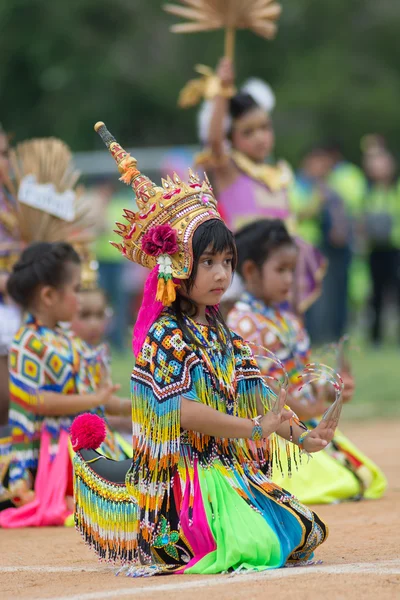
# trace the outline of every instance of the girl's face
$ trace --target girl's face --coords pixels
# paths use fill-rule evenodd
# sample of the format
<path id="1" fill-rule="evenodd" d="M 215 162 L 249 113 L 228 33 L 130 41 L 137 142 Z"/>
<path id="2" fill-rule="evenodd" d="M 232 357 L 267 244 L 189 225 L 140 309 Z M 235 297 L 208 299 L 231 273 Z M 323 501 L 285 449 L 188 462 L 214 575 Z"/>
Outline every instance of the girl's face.
<path id="1" fill-rule="evenodd" d="M 80 293 L 80 300 L 79 309 L 72 322 L 72 329 L 76 335 L 92 346 L 98 345 L 103 341 L 107 324 L 107 309 L 106 300 L 104 294 L 101 290 L 95 290 L 91 291 L 85 291 Z"/>
<path id="2" fill-rule="evenodd" d="M 268 115 L 263 109 L 257 107 L 250 110 L 234 121 L 232 132 L 232 144 L 235 149 L 241 152 L 256 162 L 263 162 L 272 152 L 274 145 L 275 139 L 271 121 Z"/>
<path id="3" fill-rule="evenodd" d="M 77 312 L 79 305 L 79 294 L 81 275 L 81 269 L 80 265 L 73 263 L 66 264 L 67 274 L 67 281 L 59 288 L 48 286 L 43 287 L 40 293 L 40 310 L 47 313 L 55 323 L 60 322 L 71 322 Z"/>
<path id="4" fill-rule="evenodd" d="M 284 303 L 290 300 L 297 260 L 297 248 L 293 245 L 287 245 L 274 250 L 260 268 L 253 261 L 247 261 L 243 266 L 243 274 L 246 286 L 249 291 L 257 297 L 261 299 L 268 305 L 272 305 Z"/>
<path id="5" fill-rule="evenodd" d="M 200 307 L 218 305 L 223 295 L 230 285 L 232 278 L 232 268 L 233 254 L 231 250 L 226 250 L 215 254 L 209 246 L 201 256 L 198 263 L 196 277 L 192 288 L 188 293 L 183 290 L 183 295 L 188 297 Z"/>

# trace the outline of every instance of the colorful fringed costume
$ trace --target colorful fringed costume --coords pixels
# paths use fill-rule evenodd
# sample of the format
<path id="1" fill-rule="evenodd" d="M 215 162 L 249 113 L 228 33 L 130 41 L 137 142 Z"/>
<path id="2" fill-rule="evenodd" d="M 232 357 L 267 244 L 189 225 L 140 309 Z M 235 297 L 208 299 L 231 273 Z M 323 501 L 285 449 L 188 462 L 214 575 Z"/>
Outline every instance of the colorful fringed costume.
<path id="1" fill-rule="evenodd" d="M 256 443 L 249 440 L 224 440 L 180 429 L 180 405 L 182 396 L 231 415 L 250 418 L 256 416 L 256 393 L 268 394 L 249 347 L 235 334 L 224 351 L 213 328 L 197 324 L 187 318 L 186 322 L 194 336 L 192 341 L 186 340 L 173 312 L 165 311 L 153 325 L 137 358 L 132 377 L 133 427 L 134 453 L 133 462 L 118 497 L 114 489 L 86 465 L 78 451 L 75 461 L 77 527 L 102 557 L 125 560 L 136 566 L 141 563 L 161 572 L 168 570 L 189 573 L 215 573 L 241 568 L 257 570 L 280 567 L 288 562 L 300 562 L 310 559 L 315 549 L 326 537 L 326 527 L 316 515 L 271 481 L 268 475 L 274 459 L 279 462 L 272 443 Z M 120 531 L 128 515 L 132 520 L 127 531 Z M 117 515 L 120 530 L 112 534 Z M 110 531 L 110 539 L 105 536 L 105 528 Z M 101 524 L 97 518 L 102 509 Z"/>
<path id="2" fill-rule="evenodd" d="M 60 417 L 43 417 L 37 409 L 41 391 L 50 391 L 61 394 L 78 394 L 94 392 L 101 382 L 104 369 L 103 356 L 89 349 L 83 342 L 68 335 L 60 328 L 53 330 L 39 324 L 30 315 L 15 337 L 10 350 L 10 396 L 11 400 L 9 418 L 12 434 L 11 464 L 9 470 L 9 494 L 18 505 L 21 497 L 30 498 L 31 502 L 17 508 L 10 508 L 0 513 L 0 526 L 7 527 L 62 525 L 72 510 L 66 503 L 66 498 L 73 495 L 72 480 L 72 468 L 68 437 L 69 428 L 76 414 Z M 119 438 L 109 430 L 101 451 L 110 458 L 121 459 L 128 455 L 123 449 Z M 98 411 L 104 417 L 101 407 Z"/>
<path id="3" fill-rule="evenodd" d="M 209 307 L 209 325 L 200 324 L 183 314 L 179 322 L 173 308 L 165 308 L 171 298 L 164 296 L 162 303 L 156 299 L 160 291 L 159 278 L 172 278 L 174 285 L 189 277 L 193 262 L 192 237 L 198 225 L 212 219 L 220 219 L 210 187 L 191 174 L 189 186 L 175 176 L 158 188 L 137 170 L 135 161 L 116 142 L 100 122 L 96 127 L 117 162 L 124 181 L 131 184 L 137 195 L 139 213 L 125 212 L 130 225 L 117 224 L 123 242 L 116 247 L 131 259 L 153 268 L 146 286 L 142 313 L 135 331 L 134 347 L 136 360 L 132 375 L 133 460 L 131 464 L 104 459 L 84 443 L 75 455 L 75 523 L 85 539 L 101 557 L 121 562 L 132 575 L 160 573 L 218 573 L 230 570 L 262 570 L 310 560 L 315 549 L 327 536 L 326 526 L 315 514 L 271 481 L 270 474 L 273 464 L 279 469 L 281 460 L 274 434 L 267 440 L 223 439 L 181 429 L 181 398 L 202 404 L 225 414 L 249 418 L 257 417 L 257 398 L 269 409 L 273 394 L 264 383 L 250 349 L 241 338 L 212 321 L 217 308 Z"/>
<path id="4" fill-rule="evenodd" d="M 321 504 L 353 499 L 381 497 L 386 487 L 385 477 L 378 467 L 361 452 L 340 432 L 336 431 L 334 439 L 324 451 L 314 454 L 311 460 L 289 478 L 284 479 L 278 474 L 274 474 L 273 480 L 283 486 L 306 504 Z M 309 339 L 301 322 L 294 314 L 269 307 L 246 292 L 227 317 L 229 326 L 246 340 L 271 351 L 279 358 L 290 378 L 289 399 L 292 393 L 303 403 L 311 402 L 309 388 L 299 391 L 300 383 L 299 376 L 310 359 L 310 348 Z M 268 374 L 273 377 L 279 377 L 278 367 L 272 363 Z M 316 426 L 318 419 L 305 423 L 312 428 Z"/>

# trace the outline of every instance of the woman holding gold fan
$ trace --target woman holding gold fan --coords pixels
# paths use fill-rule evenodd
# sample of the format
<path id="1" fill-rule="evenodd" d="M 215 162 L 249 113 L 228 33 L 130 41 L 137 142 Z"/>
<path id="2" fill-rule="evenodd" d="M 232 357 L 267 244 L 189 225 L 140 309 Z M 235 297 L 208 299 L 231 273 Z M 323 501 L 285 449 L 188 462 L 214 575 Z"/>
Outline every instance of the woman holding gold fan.
<path id="1" fill-rule="evenodd" d="M 204 103 L 199 116 L 199 129 L 200 137 L 207 150 L 197 158 L 197 163 L 205 168 L 212 176 L 223 215 L 231 229 L 235 231 L 245 225 L 260 218 L 282 218 L 293 232 L 294 227 L 289 201 L 289 192 L 292 181 L 291 169 L 284 161 L 273 165 L 267 162 L 273 151 L 275 139 L 270 113 L 275 103 L 274 95 L 268 85 L 258 80 L 250 79 L 236 94 L 234 71 L 231 59 L 226 57 L 220 60 L 216 75 L 219 81 L 214 99 Z M 303 312 L 309 307 L 319 294 L 320 283 L 324 275 L 326 266 L 324 258 L 318 251 L 298 238 L 299 258 L 295 282 L 293 287 L 291 303 L 297 312 Z"/>
<path id="2" fill-rule="evenodd" d="M 281 6 L 274 0 L 180 0 L 180 4 L 168 4 L 164 7 L 167 12 L 187 21 L 172 25 L 171 32 L 185 34 L 225 29 L 225 58 L 221 59 L 216 74 L 209 68 L 199 64 L 196 69 L 203 77 L 189 81 L 180 94 L 179 104 L 183 109 L 197 104 L 201 98 L 207 99 L 200 114 L 200 138 L 207 150 L 198 160 L 198 165 L 204 167 L 214 180 L 221 213 L 230 228 L 235 231 L 240 227 L 259 218 L 281 218 L 288 224 L 292 221 L 289 200 L 289 188 L 292 180 L 290 168 L 283 162 L 273 166 L 266 163 L 273 151 L 274 137 L 270 116 L 275 100 L 271 89 L 261 81 L 252 79 L 237 93 L 235 86 L 233 63 L 236 30 L 247 29 L 268 40 L 273 39 L 277 31 L 277 21 L 281 13 Z M 298 238 L 299 258 L 291 303 L 297 312 L 304 312 L 320 294 L 320 284 L 325 272 L 326 264 L 322 254 Z M 231 288 L 230 297 L 239 296 L 240 283 Z"/>

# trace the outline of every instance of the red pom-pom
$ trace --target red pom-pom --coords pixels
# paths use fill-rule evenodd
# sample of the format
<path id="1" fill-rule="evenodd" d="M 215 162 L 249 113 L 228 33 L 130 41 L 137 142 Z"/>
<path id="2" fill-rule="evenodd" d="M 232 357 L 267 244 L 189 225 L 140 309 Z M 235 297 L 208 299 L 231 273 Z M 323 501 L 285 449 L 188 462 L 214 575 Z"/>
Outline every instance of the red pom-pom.
<path id="1" fill-rule="evenodd" d="M 98 449 L 104 441 L 107 433 L 105 421 L 96 414 L 84 413 L 75 418 L 70 429 L 70 436 L 73 449 L 75 452 L 84 449 Z"/>

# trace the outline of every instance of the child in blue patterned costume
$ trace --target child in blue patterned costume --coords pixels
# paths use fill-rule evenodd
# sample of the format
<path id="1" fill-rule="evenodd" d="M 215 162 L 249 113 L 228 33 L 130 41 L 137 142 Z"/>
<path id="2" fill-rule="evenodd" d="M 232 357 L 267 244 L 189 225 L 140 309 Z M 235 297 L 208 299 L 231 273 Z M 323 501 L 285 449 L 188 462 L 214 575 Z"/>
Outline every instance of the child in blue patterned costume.
<path id="1" fill-rule="evenodd" d="M 315 427 L 330 404 L 329 391 L 325 386 L 314 387 L 302 386 L 299 377 L 311 359 L 310 342 L 302 321 L 294 314 L 278 308 L 289 296 L 298 254 L 295 243 L 281 220 L 260 220 L 241 229 L 236 235 L 238 255 L 238 270 L 242 277 L 246 291 L 228 315 L 228 324 L 237 333 L 256 346 L 265 347 L 279 358 L 289 377 L 289 404 L 310 428 Z M 337 430 L 331 444 L 305 464 L 289 478 L 282 479 L 278 472 L 272 478 L 306 504 L 322 504 L 364 498 L 375 499 L 382 496 L 386 487 L 386 479 L 379 467 Z M 354 390 L 354 380 L 344 368 L 341 373 L 344 384 L 343 399 L 350 401 Z M 267 361 L 265 374 L 277 379 L 283 372 L 277 365 Z"/>
<path id="2" fill-rule="evenodd" d="M 71 321 L 78 307 L 78 294 L 80 282 L 80 257 L 68 243 L 34 243 L 24 251 L 15 266 L 8 283 L 8 293 L 29 314 L 14 339 L 10 351 L 10 424 L 12 428 L 12 459 L 9 471 L 9 485 L 10 499 L 16 507 L 3 511 L 0 516 L 0 526 L 7 527 L 62 525 L 72 510 L 72 474 L 68 442 L 68 430 L 74 416 L 82 411 L 101 411 L 105 408 L 112 411 L 115 406 L 119 408 L 119 401 L 113 395 L 118 386 L 102 382 L 102 366 L 97 357 L 84 343 L 68 335 L 57 323 Z M 122 458 L 126 456 L 115 443 L 110 431 L 103 450 L 114 458 Z"/>

